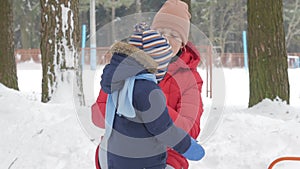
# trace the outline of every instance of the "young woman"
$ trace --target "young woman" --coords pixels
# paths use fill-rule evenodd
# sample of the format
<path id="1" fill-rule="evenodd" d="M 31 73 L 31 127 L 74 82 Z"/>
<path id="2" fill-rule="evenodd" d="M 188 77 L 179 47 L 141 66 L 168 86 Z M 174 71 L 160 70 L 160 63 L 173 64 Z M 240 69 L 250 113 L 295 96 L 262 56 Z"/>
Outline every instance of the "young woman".
<path id="1" fill-rule="evenodd" d="M 200 75 L 197 71 L 197 67 L 200 61 L 200 54 L 194 45 L 190 42 L 188 40 L 190 28 L 190 15 L 187 4 L 179 0 L 167 0 L 155 16 L 151 28 L 157 30 L 168 39 L 174 53 L 174 55 L 168 69 L 167 73 L 163 79 L 159 84 L 167 99 L 168 112 L 175 124 L 177 126 L 183 129 L 187 132 L 195 139 L 199 136 L 200 130 L 200 121 L 203 111 L 203 107 L 201 93 L 203 81 Z M 167 164 L 176 169 L 187 169 L 189 165 L 187 160 L 182 155 L 171 149 L 168 152 Z"/>
<path id="2" fill-rule="evenodd" d="M 200 75 L 197 71 L 197 67 L 200 61 L 200 54 L 194 45 L 188 41 L 190 26 L 190 15 L 187 4 L 179 0 L 167 0 L 155 16 L 151 27 L 159 31 L 163 36 L 167 38 L 172 48 L 173 54 L 171 62 L 168 67 L 167 72 L 161 81 L 158 83 L 166 98 L 168 112 L 176 126 L 186 131 L 189 135 L 195 139 L 199 136 L 200 130 L 200 121 L 203 111 L 203 107 L 201 95 L 202 86 L 203 82 Z M 105 110 L 106 99 L 107 97 L 106 93 L 101 90 L 96 102 L 93 107 L 93 120 L 94 124 L 100 127 L 103 126 L 103 122 L 99 119 L 103 119 Z M 189 164 L 186 158 L 172 149 L 169 149 L 167 153 L 167 164 L 174 169 L 188 169 Z"/>
<path id="3" fill-rule="evenodd" d="M 106 65 L 103 71 L 101 83 L 101 87 L 104 92 L 108 94 L 105 113 L 105 134 L 101 142 L 99 152 L 99 158 L 101 169 L 122 169 L 126 168 L 135 169 L 162 169 L 166 167 L 166 155 L 167 147 L 171 147 L 175 151 L 181 154 L 185 157 L 191 160 L 200 160 L 204 155 L 204 150 L 200 145 L 183 130 L 175 126 L 169 115 L 166 106 L 165 96 L 157 84 L 157 79 L 161 79 L 166 72 L 167 68 L 172 56 L 171 48 L 166 39 L 161 36 L 158 32 L 151 30 L 144 24 L 140 24 L 136 26 L 135 32 L 130 38 L 129 43 L 120 42 L 113 45 L 111 49 L 112 57 L 110 63 Z"/>

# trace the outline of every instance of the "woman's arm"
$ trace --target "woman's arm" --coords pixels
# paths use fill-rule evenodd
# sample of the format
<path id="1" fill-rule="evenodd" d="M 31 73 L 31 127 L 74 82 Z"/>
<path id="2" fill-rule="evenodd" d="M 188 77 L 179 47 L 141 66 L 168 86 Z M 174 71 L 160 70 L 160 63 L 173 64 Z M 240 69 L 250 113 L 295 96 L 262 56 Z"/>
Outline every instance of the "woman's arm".
<path id="1" fill-rule="evenodd" d="M 105 128 L 105 111 L 106 107 L 107 95 L 103 90 L 100 90 L 98 97 L 95 103 L 93 104 L 91 108 L 92 114 L 92 121 L 96 126 L 101 128 Z"/>
<path id="2" fill-rule="evenodd" d="M 203 111 L 203 105 L 201 95 L 201 90 L 203 82 L 198 72 L 194 71 L 192 72 L 193 77 L 179 79 L 177 82 L 180 89 L 180 92 L 177 93 L 181 96 L 176 97 L 178 98 L 178 99 L 176 103 L 176 106 L 168 106 L 168 110 L 170 115 L 176 126 L 177 126 L 183 129 L 187 132 L 195 139 L 197 138 L 200 132 L 200 119 L 202 115 Z M 173 95 L 169 95 L 170 98 Z M 181 76 L 184 77 L 183 73 Z"/>

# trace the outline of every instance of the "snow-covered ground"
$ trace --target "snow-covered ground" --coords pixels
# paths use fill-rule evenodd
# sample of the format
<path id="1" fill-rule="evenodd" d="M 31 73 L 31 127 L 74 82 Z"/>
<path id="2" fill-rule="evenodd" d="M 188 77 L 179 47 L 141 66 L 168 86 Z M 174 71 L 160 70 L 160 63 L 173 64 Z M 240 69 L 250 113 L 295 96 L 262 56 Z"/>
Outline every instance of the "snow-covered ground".
<path id="1" fill-rule="evenodd" d="M 249 86 L 248 75 L 244 69 L 221 69 L 215 70 L 222 72 L 225 80 L 218 78 L 213 79 L 214 85 L 213 96 L 222 95 L 217 99 L 211 99 L 206 97 L 206 70 L 199 69 L 205 83 L 203 87 L 203 100 L 205 108 L 201 124 L 202 132 L 198 139 L 206 149 L 206 156 L 200 161 L 190 163 L 190 169 L 267 169 L 268 165 L 276 158 L 283 156 L 300 156 L 300 83 L 299 79 L 300 69 L 289 69 L 289 75 L 291 91 L 290 106 L 279 100 L 264 100 L 252 108 L 247 108 L 249 92 Z M 42 75 L 41 66 L 31 62 L 18 64 L 18 75 L 20 92 L 9 89 L 0 84 L 0 169 L 89 169 L 94 168 L 94 152 L 96 147 L 97 139 L 104 132 L 94 127 L 90 119 L 89 108 L 78 110 L 74 105 L 68 91 L 61 94 L 60 102 L 53 102 L 46 104 L 40 102 L 41 84 Z M 99 83 L 102 67 L 95 72 L 91 71 L 86 66 L 84 74 L 85 93 L 88 107 L 95 101 L 99 88 Z M 299 169 L 300 162 L 289 161 L 279 163 L 273 169 Z M 218 99 L 218 104 L 213 104 Z M 216 86 L 222 86 L 218 90 Z"/>

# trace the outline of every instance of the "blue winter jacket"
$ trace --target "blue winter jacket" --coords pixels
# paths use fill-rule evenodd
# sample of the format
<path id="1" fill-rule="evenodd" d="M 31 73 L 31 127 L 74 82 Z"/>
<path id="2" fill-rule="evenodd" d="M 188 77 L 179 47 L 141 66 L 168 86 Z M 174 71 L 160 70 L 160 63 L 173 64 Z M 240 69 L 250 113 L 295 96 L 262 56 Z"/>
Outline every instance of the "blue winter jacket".
<path id="1" fill-rule="evenodd" d="M 166 148 L 171 147 L 178 152 L 182 154 L 190 147 L 191 142 L 190 137 L 186 132 L 179 128 L 175 127 L 169 115 L 164 94 L 155 82 L 144 79 L 136 79 L 133 88 L 132 104 L 135 110 L 136 115 L 133 119 L 120 115 L 115 115 L 111 134 L 108 138 L 104 138 L 100 146 L 100 157 L 101 168 L 118 169 L 164 169 L 166 166 Z M 130 77 L 146 73 L 155 73 L 157 65 L 151 57 L 141 50 L 133 46 L 126 43 L 118 42 L 111 47 L 112 57 L 110 62 L 103 70 L 101 83 L 101 87 L 106 93 L 110 94 L 123 88 L 125 80 Z M 118 109 L 118 102 L 116 106 Z"/>

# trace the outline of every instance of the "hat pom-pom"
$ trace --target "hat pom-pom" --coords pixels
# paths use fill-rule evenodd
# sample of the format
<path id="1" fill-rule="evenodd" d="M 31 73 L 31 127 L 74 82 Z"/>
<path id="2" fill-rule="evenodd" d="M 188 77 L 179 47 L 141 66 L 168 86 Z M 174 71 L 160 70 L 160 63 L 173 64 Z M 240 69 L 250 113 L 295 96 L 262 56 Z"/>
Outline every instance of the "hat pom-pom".
<path id="1" fill-rule="evenodd" d="M 143 32 L 147 30 L 150 30 L 150 26 L 145 22 L 141 22 L 141 23 L 136 24 L 134 28 L 134 31 L 137 32 Z"/>

